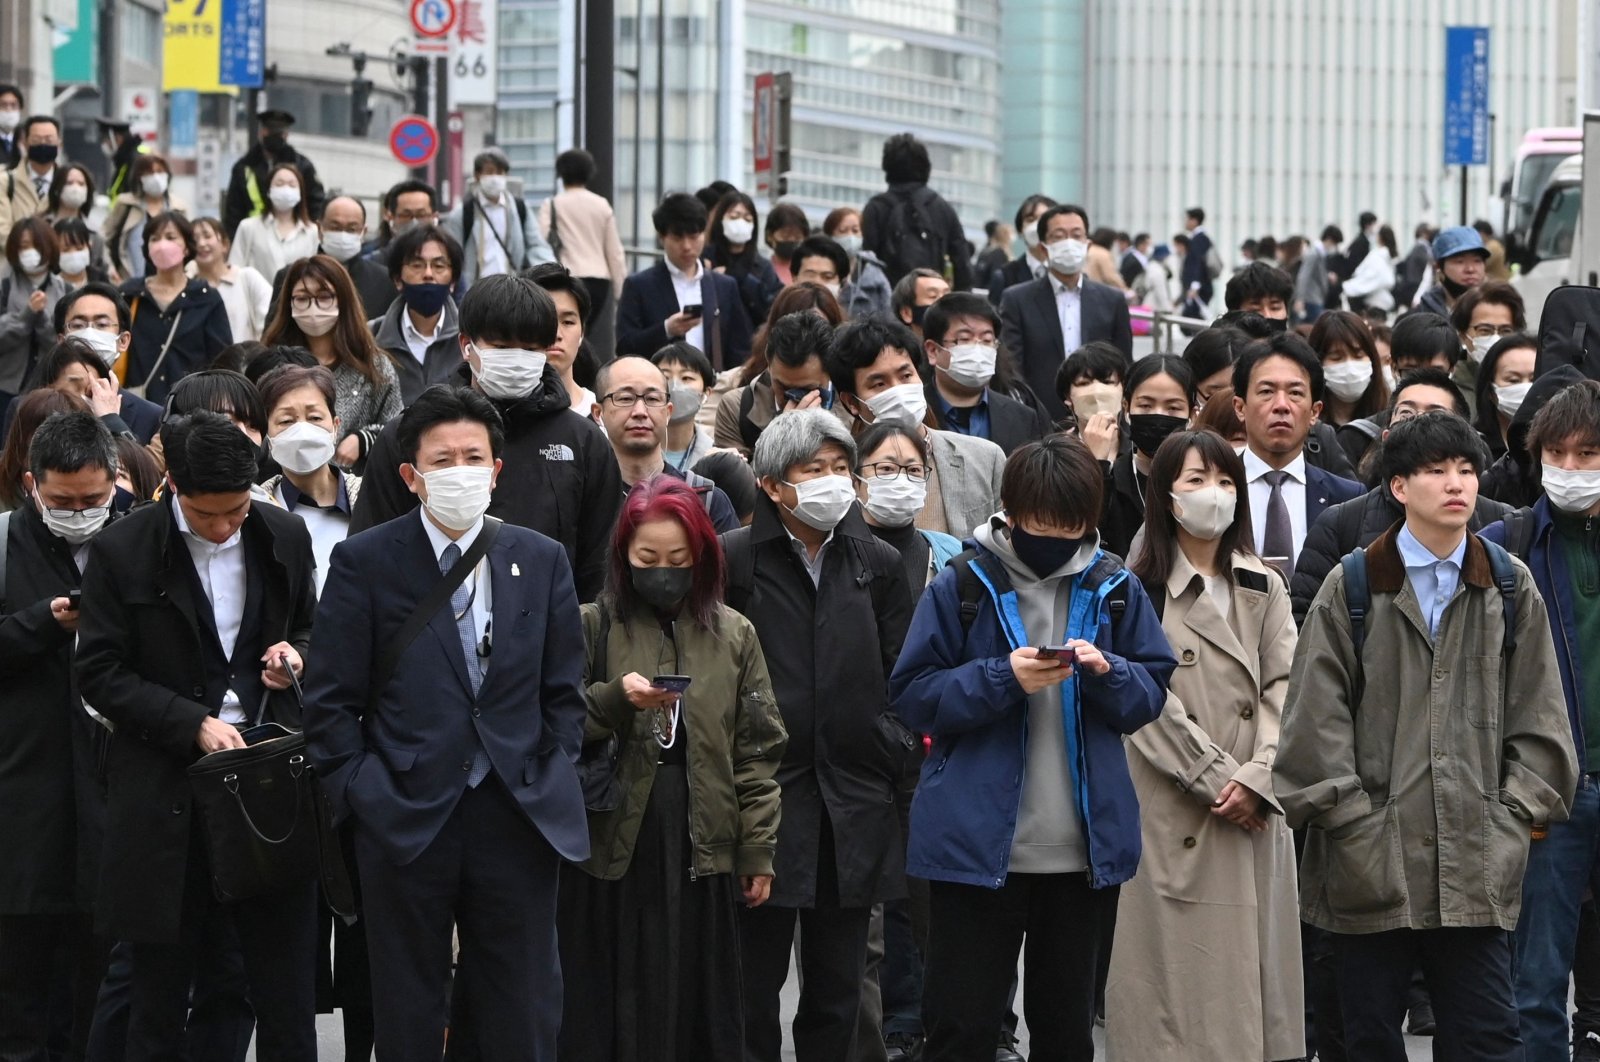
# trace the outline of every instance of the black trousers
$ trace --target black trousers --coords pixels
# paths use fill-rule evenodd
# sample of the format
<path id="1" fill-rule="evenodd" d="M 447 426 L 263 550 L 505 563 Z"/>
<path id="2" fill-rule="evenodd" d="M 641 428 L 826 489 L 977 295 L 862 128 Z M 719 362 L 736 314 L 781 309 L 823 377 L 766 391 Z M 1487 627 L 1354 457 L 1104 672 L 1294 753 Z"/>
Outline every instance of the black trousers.
<path id="1" fill-rule="evenodd" d="M 186 1035 L 189 1059 L 215 1059 L 219 1062 L 245 1062 L 255 1029 L 254 1013 L 247 998 L 245 971 L 237 936 L 230 921 L 221 917 L 220 908 L 203 929 L 199 963 L 195 970 Z M 97 997 L 87 1056 L 88 1062 L 123 1062 L 127 1052 L 127 1036 L 132 986 L 132 945 L 120 942 L 111 949 L 109 962 Z"/>
<path id="2" fill-rule="evenodd" d="M 1395 931 L 1358 935 L 1330 933 L 1344 1018 L 1345 1046 L 1350 1058 L 1368 1062 L 1405 1062 L 1406 1054 L 1402 1030 L 1413 969 L 1422 966 L 1438 1027 L 1433 1057 L 1441 1062 L 1524 1062 L 1512 977 L 1512 934 L 1493 927 Z"/>
<path id="3" fill-rule="evenodd" d="M 999 890 L 941 882 L 930 882 L 930 924 L 923 1002 L 926 1062 L 991 1062 L 1021 953 L 1025 970 L 1024 1015 L 1030 1030 L 1030 1062 L 1091 1062 L 1096 987 L 1102 952 L 1109 946 L 1115 922 L 1119 888 L 1092 889 L 1085 873 L 1038 875 L 1012 873 Z"/>
<path id="4" fill-rule="evenodd" d="M 797 920 L 800 928 L 801 995 L 793 1029 L 796 1062 L 842 1062 L 852 1057 L 857 1026 L 871 909 L 831 907 L 800 909 L 767 905 L 740 911 L 740 937 L 743 962 L 746 1059 L 750 1062 L 780 1062 L 782 1045 L 780 994 L 788 976 Z"/>
<path id="5" fill-rule="evenodd" d="M 84 1059 L 98 989 L 106 967 L 109 945 L 92 934 L 92 916 L 86 912 L 43 914 L 16 914 L 0 916 L 0 1059 L 4 1062 L 41 1062 L 58 1057 L 70 1060 Z M 53 1031 L 66 1030 L 65 1052 L 58 1055 L 51 1045 Z"/>
<path id="6" fill-rule="evenodd" d="M 1575 1041 L 1591 1031 L 1600 1035 L 1600 919 L 1596 915 L 1595 903 L 1591 900 L 1585 902 L 1581 908 L 1573 971 L 1573 1037 Z"/>
<path id="7" fill-rule="evenodd" d="M 479 787 L 467 790 L 433 843 L 413 862 L 397 867 L 358 820 L 355 833 L 372 982 L 376 1057 L 381 1062 L 438 1062 L 443 1053 L 449 1006 L 452 926 L 459 932 L 462 954 L 472 957 L 470 1032 L 478 1056 L 487 1062 L 553 1062 L 562 1006 L 562 985 L 557 947 L 556 905 L 559 858 L 493 773 Z"/>

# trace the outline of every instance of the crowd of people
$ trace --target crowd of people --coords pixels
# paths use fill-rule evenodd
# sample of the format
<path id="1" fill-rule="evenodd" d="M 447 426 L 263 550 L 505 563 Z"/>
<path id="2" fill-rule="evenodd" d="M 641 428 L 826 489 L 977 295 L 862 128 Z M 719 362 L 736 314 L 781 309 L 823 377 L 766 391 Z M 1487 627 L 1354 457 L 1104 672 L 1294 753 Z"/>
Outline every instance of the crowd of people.
<path id="1" fill-rule="evenodd" d="M 557 159 L 561 192 L 530 209 L 491 148 L 453 211 L 418 180 L 388 189 L 372 242 L 362 200 L 327 190 L 288 141 L 292 115 L 269 110 L 216 218 L 171 200 L 167 163 L 112 134 L 114 207 L 94 230 L 92 177 L 59 157 L 59 126 L 0 85 L 0 123 L 17 153 L 0 208 L 8 267 L 0 325 L 0 666 L 9 710 L 0 728 L 0 1043 L 17 1059 L 209 1059 L 314 1060 L 318 1011 L 341 1011 L 346 1059 L 780 1059 L 784 984 L 800 971 L 791 1045 L 801 1062 L 1014 1061 L 1020 1009 L 1034 1059 L 1092 1059 L 1097 1021 L 1113 1060 L 1402 1060 L 1405 1015 L 1449 1059 L 1600 1058 L 1600 933 L 1588 899 L 1598 841 L 1600 685 L 1583 672 L 1581 645 L 1600 634 L 1600 385 L 1542 355 L 1515 289 L 1491 276 L 1493 247 L 1468 227 L 1428 233 L 1417 283 L 1371 216 L 1357 245 L 1258 240 L 1228 277 L 1196 207 L 1174 252 L 1092 226 L 1087 208 L 1032 195 L 981 254 L 933 188 L 928 150 L 907 134 L 884 143 L 885 192 L 822 220 L 722 184 L 665 196 L 652 214 L 662 258 L 631 276 L 586 152 Z M 312 874 L 239 902 L 220 897 L 189 768 L 254 741 L 263 722 L 303 733 L 359 901 L 352 923 Z M 1178 354 L 1134 358 L 1130 303 L 1207 319 L 1219 288 L 1226 309 Z M 1565 1005 L 1575 971 L 1581 1012 L 1570 1034 Z"/>

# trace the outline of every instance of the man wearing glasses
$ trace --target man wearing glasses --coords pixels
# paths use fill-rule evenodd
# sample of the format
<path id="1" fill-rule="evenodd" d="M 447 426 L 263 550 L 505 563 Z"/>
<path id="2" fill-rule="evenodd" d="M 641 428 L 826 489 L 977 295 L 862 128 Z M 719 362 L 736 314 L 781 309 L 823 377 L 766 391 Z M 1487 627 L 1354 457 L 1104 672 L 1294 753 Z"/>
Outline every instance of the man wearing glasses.
<path id="1" fill-rule="evenodd" d="M 502 275 L 480 279 L 461 303 L 455 377 L 486 395 L 505 423 L 504 470 L 498 479 L 488 514 L 559 540 L 568 552 L 580 601 L 592 601 L 603 586 L 610 535 L 624 497 L 617 462 L 604 436 L 571 409 L 571 400 L 555 367 L 547 362 L 546 351 L 556 341 L 558 317 L 554 301 L 542 288 L 518 276 Z M 399 447 L 397 418 L 380 433 L 369 454 L 361 493 L 351 519 L 351 536 L 416 508 L 417 500 L 400 477 L 399 466 L 405 459 Z"/>
<path id="2" fill-rule="evenodd" d="M 1468 356 L 1457 362 L 1453 377 L 1468 398 L 1471 407 L 1475 395 L 1478 371 L 1488 352 L 1501 338 L 1523 331 L 1526 326 L 1525 307 L 1520 293 L 1508 283 L 1491 281 L 1473 287 L 1458 298 L 1451 310 L 1449 320 L 1461 337 Z"/>
<path id="3" fill-rule="evenodd" d="M 673 409 L 664 373 L 648 359 L 631 356 L 616 359 L 600 369 L 595 384 L 600 396 L 591 413 L 606 433 L 619 464 L 624 498 L 635 483 L 661 472 L 688 483 L 699 495 L 718 534 L 740 527 L 740 521 L 728 497 L 712 481 L 693 472 L 672 467 L 665 461 L 664 450 L 667 427 Z"/>

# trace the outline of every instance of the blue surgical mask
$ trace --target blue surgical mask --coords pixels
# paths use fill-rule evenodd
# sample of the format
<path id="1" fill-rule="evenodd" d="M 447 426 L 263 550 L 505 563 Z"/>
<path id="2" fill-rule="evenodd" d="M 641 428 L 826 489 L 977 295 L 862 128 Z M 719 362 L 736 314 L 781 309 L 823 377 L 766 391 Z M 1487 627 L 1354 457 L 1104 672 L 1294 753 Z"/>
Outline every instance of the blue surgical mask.
<path id="1" fill-rule="evenodd" d="M 436 283 L 405 283 L 402 287 L 401 296 L 408 307 L 423 317 L 431 317 L 440 313 L 450 295 L 450 289 L 448 285 Z"/>

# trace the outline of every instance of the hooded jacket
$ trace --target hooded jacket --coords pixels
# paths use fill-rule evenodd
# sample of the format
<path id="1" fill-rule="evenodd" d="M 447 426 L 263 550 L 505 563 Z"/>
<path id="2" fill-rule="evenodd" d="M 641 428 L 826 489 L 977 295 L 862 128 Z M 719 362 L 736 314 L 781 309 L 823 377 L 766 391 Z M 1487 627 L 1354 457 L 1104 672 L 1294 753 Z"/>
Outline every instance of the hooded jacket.
<path id="1" fill-rule="evenodd" d="M 1569 386 L 1586 378 L 1581 371 L 1571 365 L 1561 365 L 1546 372 L 1534 381 L 1522 405 L 1512 420 L 1507 432 L 1507 451 L 1480 476 L 1479 493 L 1516 508 L 1531 506 L 1541 495 L 1532 466 L 1533 460 L 1526 447 L 1527 433 L 1536 414 L 1555 395 Z"/>
<path id="2" fill-rule="evenodd" d="M 554 367 L 547 365 L 539 388 L 526 398 L 511 401 L 489 399 L 503 419 L 505 430 L 504 463 L 487 512 L 509 523 L 537 531 L 563 544 L 572 565 L 579 601 L 592 601 L 603 585 L 611 535 L 623 498 L 620 473 L 607 436 L 595 423 L 570 411 L 570 398 Z M 362 489 L 351 518 L 351 536 L 413 510 L 419 501 L 399 476 L 399 466 L 411 458 L 400 451 L 398 417 L 381 430 L 367 459 Z M 468 387 L 471 374 L 464 363 L 450 384 Z"/>
<path id="3" fill-rule="evenodd" d="M 1142 586 L 1091 539 L 1062 571 L 1040 581 L 1017 560 L 998 516 L 979 531 L 974 565 L 1002 563 L 1008 576 L 1023 578 L 1017 589 L 997 596 L 992 589 L 968 628 L 963 628 L 958 570 L 942 570 L 921 598 L 890 684 L 894 707 L 908 725 L 934 740 L 913 802 L 907 873 L 920 878 L 995 888 L 1003 887 L 1015 861 L 1034 863 L 1044 847 L 1065 848 L 1072 840 L 1064 824 L 1052 839 L 1040 818 L 1065 804 L 1075 812 L 1091 883 L 1096 889 L 1119 884 L 1133 876 L 1141 853 L 1138 808 L 1122 738 L 1160 716 L 1176 661 Z M 1019 646 L 1057 640 L 1056 631 L 1037 627 L 1047 606 L 1052 620 L 1065 616 L 1064 638 L 1081 637 L 1096 644 L 1111 666 L 1105 675 L 1077 674 L 1053 689 L 1057 701 L 1027 697 L 1010 667 L 1009 654 Z M 1043 607 L 1034 592 L 1052 584 L 1062 599 Z M 1053 768 L 1047 750 L 1061 757 Z M 1051 730 L 1059 707 L 1060 727 Z"/>

